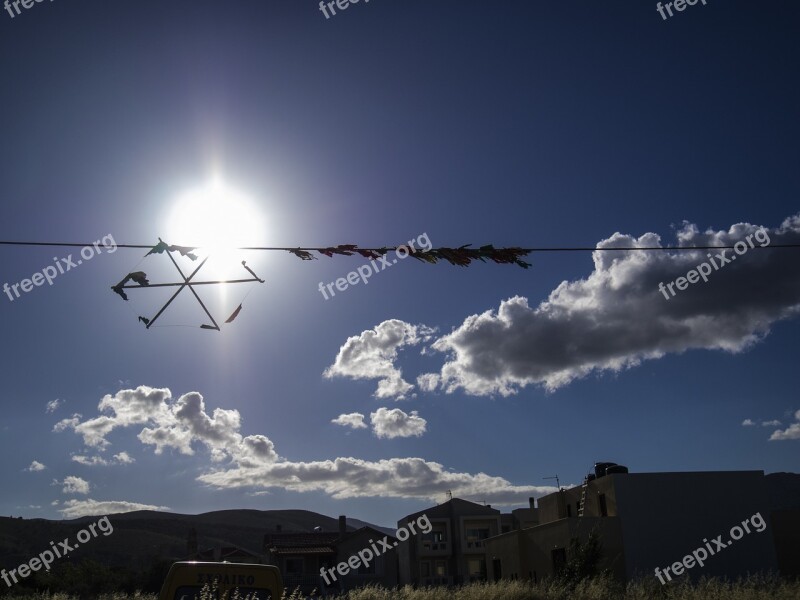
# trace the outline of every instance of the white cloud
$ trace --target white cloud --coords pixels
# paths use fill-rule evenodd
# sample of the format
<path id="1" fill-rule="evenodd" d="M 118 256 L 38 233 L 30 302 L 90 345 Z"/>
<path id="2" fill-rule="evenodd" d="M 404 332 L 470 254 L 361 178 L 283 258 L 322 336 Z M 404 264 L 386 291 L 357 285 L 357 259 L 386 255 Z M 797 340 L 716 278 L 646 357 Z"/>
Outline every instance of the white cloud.
<path id="1" fill-rule="evenodd" d="M 135 459 L 130 456 L 127 452 L 123 451 L 119 453 L 114 455 L 113 454 L 113 459 L 119 464 L 131 464 L 135 462 Z"/>
<path id="2" fill-rule="evenodd" d="M 330 422 L 339 425 L 348 427 L 355 429 L 367 428 L 367 426 L 364 422 L 365 414 L 354 412 L 356 413 L 342 414 Z"/>
<path id="3" fill-rule="evenodd" d="M 127 454 L 129 453 L 123 451 L 117 454 L 113 455 L 112 459 L 108 460 L 98 455 L 91 456 L 79 455 L 73 455 L 70 460 L 85 466 L 104 466 L 126 464 L 130 464 L 135 462 L 135 460 Z"/>
<path id="4" fill-rule="evenodd" d="M 192 444 L 198 442 L 208 450 L 213 458 L 227 460 L 228 464 L 199 476 L 199 481 L 218 488 L 252 488 L 252 492 L 266 492 L 273 487 L 294 491 L 323 491 L 337 498 L 364 497 L 392 497 L 434 500 L 449 490 L 459 497 L 486 500 L 499 505 L 526 504 L 528 497 L 556 491 L 552 486 L 515 485 L 503 478 L 481 473 L 459 473 L 446 470 L 441 464 L 413 457 L 370 461 L 347 457 L 308 462 L 291 462 L 279 457 L 272 441 L 262 435 L 241 436 L 239 412 L 216 409 L 211 417 L 206 413 L 201 395 L 193 391 L 173 401 L 169 390 L 161 390 L 161 406 L 137 402 L 142 415 L 128 415 L 122 420 L 111 410 L 109 431 L 122 426 L 144 426 L 138 437 L 142 443 L 155 446 L 156 454 L 170 447 L 185 453 L 193 453 Z M 134 390 L 122 390 L 113 398 L 128 397 L 134 394 L 150 395 L 152 389 L 142 386 Z M 85 439 L 103 448 L 109 443 L 104 437 L 97 438 L 93 430 Z M 421 418 L 413 413 L 407 416 L 407 427 L 420 427 Z M 82 426 L 97 420 L 91 419 L 70 428 L 85 437 L 88 429 Z M 70 502 L 64 510 L 82 511 L 85 504 Z M 101 409 L 116 403 L 101 402 Z M 91 506 L 84 514 L 97 514 Z M 120 510 L 117 506 L 109 512 Z"/>
<path id="5" fill-rule="evenodd" d="M 771 441 L 800 440 L 800 409 L 794 415 L 796 422 L 791 424 L 786 430 L 777 430 L 772 433 L 769 439 Z"/>
<path id="6" fill-rule="evenodd" d="M 484 473 L 471 474 L 447 471 L 441 464 L 413 457 L 368 461 L 351 457 L 309 462 L 278 462 L 253 468 L 238 467 L 204 474 L 198 477 L 200 481 L 219 488 L 279 488 L 299 492 L 323 491 L 338 499 L 362 497 L 382 497 L 405 498 L 434 501 L 449 490 L 457 497 L 484 500 L 497 505 L 527 504 L 528 498 L 556 491 L 553 486 L 518 486 L 501 477 L 493 477 Z"/>
<path id="7" fill-rule="evenodd" d="M 410 415 L 399 409 L 389 409 L 382 407 L 375 412 L 371 413 L 370 417 L 373 431 L 379 438 L 386 438 L 391 439 L 400 437 L 403 438 L 416 436 L 417 437 L 421 436 L 426 432 L 427 421 L 423 418 L 419 417 L 417 411 L 412 411 Z"/>
<path id="8" fill-rule="evenodd" d="M 55 424 L 53 428 L 53 432 L 60 432 L 64 431 L 68 429 L 74 429 L 79 424 L 82 417 L 81 413 L 74 413 L 72 417 L 63 419 Z"/>
<path id="9" fill-rule="evenodd" d="M 241 421 L 239 411 L 216 408 L 211 415 L 206 413 L 203 396 L 196 392 L 190 392 L 173 401 L 170 390 L 140 386 L 135 389 L 121 390 L 114 395 L 106 395 L 98 405 L 98 409 L 106 414 L 84 421 L 80 421 L 81 415 L 76 415 L 57 424 L 53 431 L 72 429 L 83 437 L 85 446 L 102 450 L 111 444 L 106 438 L 114 429 L 143 425 L 138 435 L 139 440 L 145 444 L 155 446 L 155 453 L 160 454 L 166 449 L 173 449 L 183 454 L 194 455 L 193 443 L 200 443 L 209 448 L 213 461 L 221 461 L 234 456 L 241 456 L 244 460 L 267 450 L 259 436 L 243 437 L 239 432 Z M 83 464 L 102 464 L 133 462 L 132 458 L 125 452 L 115 455 L 115 461 L 107 461 L 101 457 L 72 459 Z"/>
<path id="10" fill-rule="evenodd" d="M 60 406 L 64 404 L 65 401 L 60 399 L 55 399 L 47 402 L 46 407 L 46 412 L 47 414 L 55 412 Z"/>
<path id="11" fill-rule="evenodd" d="M 90 516 L 97 516 L 129 512 L 142 510 L 163 511 L 168 511 L 170 507 L 144 504 L 125 501 L 98 501 L 91 499 L 80 500 L 72 499 L 64 502 L 63 508 L 59 510 L 63 517 L 69 519 Z"/>
<path id="12" fill-rule="evenodd" d="M 57 506 L 61 503 L 60 502 L 59 500 L 55 500 L 51 502 L 51 506 Z"/>
<path id="13" fill-rule="evenodd" d="M 35 460 L 33 460 L 29 467 L 28 466 L 25 470 L 29 472 L 37 472 L 45 470 L 47 467 L 43 464 Z"/>
<path id="14" fill-rule="evenodd" d="M 76 476 L 68 476 L 62 481 L 54 480 L 52 485 L 63 485 L 62 493 L 67 494 L 88 494 L 90 490 L 90 485 L 88 481 Z"/>
<path id="15" fill-rule="evenodd" d="M 449 393 L 461 390 L 472 395 L 511 395 L 527 385 L 542 385 L 550 392 L 593 373 L 616 372 L 637 366 L 643 361 L 693 349 L 721 350 L 733 353 L 744 351 L 768 334 L 773 323 L 800 313 L 800 266 L 793 251 L 762 250 L 757 247 L 711 274 L 706 284 L 702 280 L 667 300 L 658 289 L 659 282 L 669 283 L 709 259 L 707 250 L 635 252 L 594 251 L 594 271 L 585 279 L 561 283 L 544 302 L 531 309 L 526 298 L 518 296 L 501 302 L 498 309 L 467 317 L 458 328 L 437 340 L 431 347 L 449 356 L 442 369 L 440 387 Z M 699 232 L 695 226 L 687 223 L 677 232 L 678 244 L 683 247 L 732 245 L 761 229 L 753 224 L 737 224 L 724 231 Z M 786 219 L 780 227 L 768 231 L 771 245 L 800 243 L 800 214 Z M 660 246 L 660 236 L 650 232 L 638 238 L 617 233 L 597 245 L 602 248 Z M 729 249 L 725 257 L 737 256 Z"/>
<path id="16" fill-rule="evenodd" d="M 350 337 L 340 349 L 334 363 L 324 371 L 323 375 L 327 378 L 338 376 L 354 379 L 378 379 L 378 387 L 374 394 L 379 399 L 393 398 L 402 401 L 415 387 L 403 379 L 401 370 L 394 365 L 400 349 L 407 346 L 413 346 L 430 340 L 434 330 L 423 325 L 413 325 L 394 318 L 383 322 L 371 330 L 363 331 L 360 335 Z"/>
<path id="17" fill-rule="evenodd" d="M 749 419 L 745 419 L 742 423 L 742 426 L 755 426 L 756 424 L 754 421 L 748 418 Z"/>
<path id="18" fill-rule="evenodd" d="M 431 392 L 435 390 L 439 386 L 441 379 L 440 375 L 433 373 L 428 373 L 417 376 L 417 384 L 420 390 L 427 392 Z"/>
<path id="19" fill-rule="evenodd" d="M 782 425 L 782 421 L 776 419 L 775 420 L 765 421 L 762 422 L 762 426 L 767 427 L 778 427 Z"/>

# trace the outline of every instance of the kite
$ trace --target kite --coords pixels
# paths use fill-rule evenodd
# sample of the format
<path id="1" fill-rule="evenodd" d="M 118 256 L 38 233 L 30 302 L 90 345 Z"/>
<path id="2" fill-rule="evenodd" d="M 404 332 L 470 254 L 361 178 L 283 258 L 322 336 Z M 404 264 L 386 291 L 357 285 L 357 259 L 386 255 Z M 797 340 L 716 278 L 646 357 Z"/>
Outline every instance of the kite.
<path id="1" fill-rule="evenodd" d="M 186 288 L 192 293 L 212 324 L 200 324 L 201 329 L 221 331 L 219 325 L 202 300 L 194 287 L 202 285 L 217 285 L 254 282 L 265 283 L 265 281 L 257 276 L 254 271 L 247 266 L 246 261 L 241 261 L 241 265 L 251 277 L 247 279 L 221 280 L 215 281 L 195 281 L 194 278 L 206 263 L 209 257 L 204 258 L 196 268 L 187 276 L 180 267 L 171 253 L 176 252 L 194 261 L 199 258 L 193 253 L 195 248 L 182 246 L 168 245 L 159 238 L 159 243 L 148 252 L 145 257 L 155 254 L 166 254 L 174 265 L 183 281 L 179 282 L 150 283 L 145 272 L 140 271 L 132 272 L 111 288 L 127 302 L 128 298 L 124 290 L 131 289 L 170 287 L 179 287 L 176 291 L 151 319 L 140 315 L 137 320 L 145 324 L 146 328 L 150 329 L 178 295 Z M 242 303 L 225 322 L 230 323 L 238 316 L 242 308 Z"/>

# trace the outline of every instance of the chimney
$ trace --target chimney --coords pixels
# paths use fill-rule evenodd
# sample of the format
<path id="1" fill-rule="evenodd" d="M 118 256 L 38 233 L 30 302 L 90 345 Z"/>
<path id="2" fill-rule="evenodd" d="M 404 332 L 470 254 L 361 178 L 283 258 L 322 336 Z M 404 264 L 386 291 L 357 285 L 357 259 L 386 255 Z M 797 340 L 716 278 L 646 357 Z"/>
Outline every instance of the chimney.
<path id="1" fill-rule="evenodd" d="M 340 517 L 339 515 L 339 536 L 342 537 L 346 534 L 347 526 L 346 521 L 346 517 L 345 515 L 341 515 Z"/>
<path id="2" fill-rule="evenodd" d="M 533 497 L 529 497 L 529 507 L 530 509 L 534 509 L 535 507 L 535 498 Z"/>

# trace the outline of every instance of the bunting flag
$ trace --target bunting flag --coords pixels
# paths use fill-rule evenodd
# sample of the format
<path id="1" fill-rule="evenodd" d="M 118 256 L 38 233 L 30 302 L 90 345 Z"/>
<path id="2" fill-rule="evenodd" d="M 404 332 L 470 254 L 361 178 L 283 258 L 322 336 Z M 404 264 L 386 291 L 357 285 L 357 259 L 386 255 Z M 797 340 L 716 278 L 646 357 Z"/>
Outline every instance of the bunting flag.
<path id="1" fill-rule="evenodd" d="M 190 258 L 192 261 L 197 260 L 197 256 L 193 252 L 197 248 L 183 246 L 169 245 L 159 238 L 159 243 L 150 250 L 145 256 L 148 256 L 152 254 L 161 254 L 166 251 L 171 252 L 177 252 L 186 257 Z"/>
<path id="2" fill-rule="evenodd" d="M 499 264 L 515 264 L 526 269 L 533 265 L 521 259 L 530 254 L 531 250 L 516 247 L 496 248 L 491 244 L 475 249 L 469 244 L 457 248 L 442 247 L 429 249 L 425 251 L 407 247 L 408 255 L 421 261 L 434 264 L 442 260 L 446 261 L 453 265 L 466 267 L 476 260 L 483 262 L 489 260 Z M 387 254 L 392 248 L 386 247 L 374 249 L 361 249 L 351 243 L 334 247 L 316 249 L 317 252 L 328 257 L 336 255 L 350 256 L 357 254 L 371 260 L 379 258 Z M 292 248 L 285 250 L 304 260 L 314 260 L 318 259 L 308 249 Z"/>
<path id="3" fill-rule="evenodd" d="M 444 247 L 422 250 L 407 246 L 372 248 L 360 248 L 354 244 L 341 244 L 337 246 L 314 248 L 245 248 L 241 250 L 284 250 L 305 261 L 318 260 L 314 252 L 327 257 L 357 255 L 365 259 L 374 260 L 382 258 L 389 252 L 404 249 L 408 256 L 432 265 L 444 260 L 454 266 L 467 267 L 475 261 L 514 264 L 528 270 L 532 265 L 522 259 L 530 254 L 533 250 L 516 247 L 496 248 L 491 244 L 472 249 L 471 244 L 454 248 Z M 194 247 L 171 245 L 159 238 L 159 242 L 148 251 L 145 257 L 157 254 L 166 254 L 176 268 L 182 280 L 177 282 L 151 283 L 144 271 L 132 271 L 111 289 L 124 300 L 129 300 L 125 290 L 136 289 L 170 287 L 178 288 L 153 317 L 138 316 L 138 320 L 149 330 L 182 290 L 188 287 L 212 324 L 200 324 L 201 329 L 221 331 L 219 325 L 193 287 L 197 286 L 220 285 L 239 283 L 266 283 L 244 261 L 240 263 L 250 278 L 213 281 L 195 281 L 194 278 L 206 263 L 207 255 L 187 277 L 171 254 L 176 253 L 193 261 L 199 260 Z M 232 323 L 240 314 L 242 307 L 241 303 L 223 323 Z"/>

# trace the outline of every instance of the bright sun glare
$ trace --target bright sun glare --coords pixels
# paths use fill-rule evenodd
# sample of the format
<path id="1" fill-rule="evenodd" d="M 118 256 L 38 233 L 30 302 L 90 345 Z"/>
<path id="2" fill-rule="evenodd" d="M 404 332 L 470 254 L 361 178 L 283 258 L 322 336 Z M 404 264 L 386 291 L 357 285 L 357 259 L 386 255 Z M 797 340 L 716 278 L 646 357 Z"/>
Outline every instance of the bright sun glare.
<path id="1" fill-rule="evenodd" d="M 203 187 L 186 192 L 177 199 L 168 218 L 165 243 L 202 248 L 201 254 L 228 254 L 232 248 L 259 245 L 263 243 L 263 223 L 257 207 L 250 199 L 218 180 L 216 180 Z"/>

